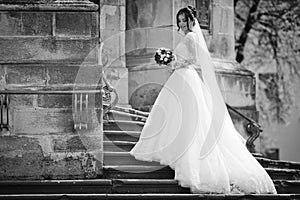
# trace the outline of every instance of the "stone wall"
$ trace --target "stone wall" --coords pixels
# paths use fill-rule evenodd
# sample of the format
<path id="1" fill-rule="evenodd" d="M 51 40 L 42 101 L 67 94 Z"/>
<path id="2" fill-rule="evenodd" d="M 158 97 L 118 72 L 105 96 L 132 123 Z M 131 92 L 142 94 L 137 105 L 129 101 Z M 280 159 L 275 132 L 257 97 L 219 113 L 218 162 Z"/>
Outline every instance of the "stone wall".
<path id="1" fill-rule="evenodd" d="M 96 87 L 100 79 L 101 69 L 98 64 L 97 48 L 99 37 L 99 24 L 98 5 L 85 1 L 71 1 L 66 4 L 55 1 L 41 1 L 25 0 L 23 1 L 0 1 L 0 89 L 14 90 L 35 89 L 45 89 L 50 91 L 59 90 L 73 90 L 75 86 Z M 96 108 L 102 108 L 100 97 L 91 96 L 89 102 L 90 122 L 88 130 L 75 130 L 72 109 L 72 95 L 9 95 L 9 119 L 10 127 L 9 131 L 4 130 L 0 134 L 0 179 L 62 179 L 95 177 L 101 175 L 102 161 L 102 141 L 101 114 Z"/>

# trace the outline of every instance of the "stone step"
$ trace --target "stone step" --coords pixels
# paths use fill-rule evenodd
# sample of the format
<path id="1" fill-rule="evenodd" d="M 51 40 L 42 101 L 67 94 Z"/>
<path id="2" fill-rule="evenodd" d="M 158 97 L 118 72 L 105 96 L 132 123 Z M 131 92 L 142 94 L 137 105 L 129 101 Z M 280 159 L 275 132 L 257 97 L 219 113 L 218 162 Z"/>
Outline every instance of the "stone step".
<path id="1" fill-rule="evenodd" d="M 125 141 L 104 141 L 103 143 L 104 151 L 113 152 L 128 152 L 133 148 L 136 143 L 137 142 Z"/>
<path id="2" fill-rule="evenodd" d="M 113 130 L 130 131 L 141 131 L 145 123 L 145 122 L 136 121 L 118 120 L 110 120 L 104 119 L 103 122 L 103 130 Z"/>
<path id="3" fill-rule="evenodd" d="M 256 158 L 261 165 L 266 168 L 271 168 L 288 169 L 296 169 L 300 170 L 300 162 L 289 161 L 277 160 L 273 160 L 265 158 L 260 158 L 258 157 Z"/>
<path id="4" fill-rule="evenodd" d="M 139 165 L 126 165 L 118 166 L 120 165 L 117 165 L 113 166 L 104 166 L 103 168 L 104 178 L 108 178 L 113 179 L 113 178 L 124 179 L 173 179 L 174 177 L 174 171 L 167 166 L 157 165 L 159 166 Z"/>
<path id="5" fill-rule="evenodd" d="M 115 106 L 110 110 L 113 111 L 118 111 L 120 112 L 133 114 L 145 117 L 148 117 L 149 116 L 149 112 L 142 111 L 127 107 L 124 107 L 116 105 L 117 106 Z M 104 104 L 104 106 L 107 106 L 107 104 Z"/>
<path id="6" fill-rule="evenodd" d="M 130 131 L 112 130 L 104 130 L 104 141 L 126 141 L 135 142 L 139 140 L 140 134 L 142 132 L 138 131 Z"/>
<path id="7" fill-rule="evenodd" d="M 104 157 L 103 161 L 104 165 L 148 165 L 152 166 L 154 165 L 156 166 L 161 165 L 157 162 L 149 162 L 136 160 L 134 157 L 129 154 L 129 152 L 104 152 Z"/>
<path id="8" fill-rule="evenodd" d="M 179 186 L 177 182 L 173 179 L 97 179 L 93 180 L 56 180 L 46 181 L 42 180 L 26 181 L 0 181 L 0 194 L 3 195 L 12 194 L 10 195 L 25 194 L 94 194 L 154 194 L 176 194 L 180 193 L 183 194 L 190 194 L 189 188 L 184 188 Z M 300 181 L 274 181 L 275 186 L 279 194 L 300 194 Z"/>
<path id="9" fill-rule="evenodd" d="M 138 179 L 154 179 L 158 178 L 163 179 L 170 179 L 174 178 L 174 171 L 170 168 L 167 166 L 157 165 L 159 166 L 141 165 L 116 165 L 114 166 L 104 166 L 104 174 L 105 178 L 120 178 L 131 179 L 129 178 Z M 300 180 L 300 170 L 280 169 L 266 168 L 267 173 L 269 174 L 273 181 L 274 180 Z"/>
<path id="10" fill-rule="evenodd" d="M 300 194 L 300 180 L 275 180 L 273 181 L 276 187 L 277 192 L 280 194 L 288 194 L 295 193 Z"/>
<path id="11" fill-rule="evenodd" d="M 285 169 L 269 168 L 265 168 L 268 173 L 273 180 L 300 180 L 300 170 L 292 169 Z"/>
<path id="12" fill-rule="evenodd" d="M 144 116 L 138 114 L 125 112 L 117 110 L 113 110 L 109 111 L 105 116 L 105 119 L 112 120 L 118 120 L 135 121 L 139 121 L 144 122 L 148 119 L 146 118 L 148 117 Z"/>
<path id="13" fill-rule="evenodd" d="M 31 200 L 35 199 L 44 200 L 66 200 L 70 199 L 83 200 L 133 200 L 189 200 L 248 200 L 252 199 L 259 200 L 295 200 L 300 199 L 300 194 L 279 194 L 275 195 L 267 194 L 253 194 L 249 195 L 235 194 L 231 195 L 215 194 L 21 194 L 19 195 L 0 195 L 0 200 Z"/>
<path id="14" fill-rule="evenodd" d="M 112 193 L 112 180 L 108 179 L 97 179 L 93 180 L 11 180 L 7 181 L 3 180 L 0 181 L 0 194 L 62 194 L 66 193 L 74 194 L 72 193 L 81 194 L 88 193 L 93 194 L 98 193 L 96 194 Z"/>

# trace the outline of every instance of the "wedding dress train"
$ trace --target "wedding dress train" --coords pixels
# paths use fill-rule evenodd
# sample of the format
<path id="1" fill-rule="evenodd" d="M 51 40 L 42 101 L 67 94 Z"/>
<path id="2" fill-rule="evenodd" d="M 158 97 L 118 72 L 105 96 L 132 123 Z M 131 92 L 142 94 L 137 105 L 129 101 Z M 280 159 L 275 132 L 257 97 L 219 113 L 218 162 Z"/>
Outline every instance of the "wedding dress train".
<path id="1" fill-rule="evenodd" d="M 220 94 L 215 92 L 218 86 L 211 87 L 216 83 L 209 54 L 199 26 L 198 24 L 197 30 L 187 34 L 183 40 L 175 49 L 176 54 L 185 58 L 188 62 L 182 62 L 184 66 L 174 71 L 165 84 L 159 94 L 152 108 L 142 132 L 139 140 L 135 146 L 130 152 L 136 159 L 146 161 L 156 161 L 169 166 L 175 171 L 175 175 L 174 179 L 178 181 L 179 185 L 190 188 L 193 193 L 243 193 L 247 194 L 252 193 L 276 193 L 276 190 L 271 179 L 265 170 L 252 155 L 246 147 L 244 138 L 237 132 L 226 108 L 222 110 L 222 104 L 223 99 L 219 98 Z M 201 78 L 195 69 L 198 65 L 202 65 L 202 76 Z M 206 138 L 211 138 L 210 143 Z M 210 137 L 213 133 L 216 137 Z M 200 153 L 206 150 L 204 154 Z"/>
<path id="2" fill-rule="evenodd" d="M 231 193 L 235 191 L 245 193 L 276 193 L 273 183 L 267 173 L 247 149 L 245 145 L 245 141 L 242 137 L 235 129 L 228 112 L 226 112 L 223 132 L 214 149 L 204 158 L 200 158 L 200 152 L 210 121 L 210 110 L 209 93 L 196 71 L 191 67 L 179 69 L 174 72 L 162 89 L 151 111 L 143 130 L 139 141 L 134 148 L 130 152 L 136 159 L 146 161 L 157 161 L 164 165 L 168 165 L 175 170 L 175 178 L 181 186 L 190 188 L 193 193 Z M 173 151 L 180 146 L 185 138 L 190 140 L 181 155 L 174 157 Z"/>

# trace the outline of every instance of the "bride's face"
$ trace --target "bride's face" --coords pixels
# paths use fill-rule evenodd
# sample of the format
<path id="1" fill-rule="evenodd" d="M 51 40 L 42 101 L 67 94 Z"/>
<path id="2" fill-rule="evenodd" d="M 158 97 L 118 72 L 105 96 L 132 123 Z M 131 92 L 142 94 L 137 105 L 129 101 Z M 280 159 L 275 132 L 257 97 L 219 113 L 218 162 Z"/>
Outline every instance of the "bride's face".
<path id="1" fill-rule="evenodd" d="M 184 33 L 185 34 L 186 34 L 190 31 L 188 25 L 188 21 L 184 14 L 182 14 L 178 16 L 178 24 L 180 28 Z"/>

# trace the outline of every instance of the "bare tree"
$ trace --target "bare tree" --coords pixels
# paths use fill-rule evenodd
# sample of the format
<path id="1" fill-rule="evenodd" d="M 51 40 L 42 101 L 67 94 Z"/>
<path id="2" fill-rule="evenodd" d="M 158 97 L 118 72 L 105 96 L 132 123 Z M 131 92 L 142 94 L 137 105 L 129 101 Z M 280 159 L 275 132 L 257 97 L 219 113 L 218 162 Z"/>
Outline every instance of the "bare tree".
<path id="1" fill-rule="evenodd" d="M 293 91 L 291 87 L 293 81 L 299 81 L 300 75 L 300 24 L 300 0 L 234 0 L 236 27 L 236 61 L 248 67 L 262 71 L 261 68 L 272 67 L 275 76 L 268 75 L 259 77 L 267 86 L 263 89 L 264 95 L 268 100 L 274 102 L 270 109 L 266 109 L 262 102 L 257 102 L 260 107 L 260 112 L 273 121 L 276 120 L 280 123 L 285 123 L 285 116 L 289 113 L 291 104 L 293 103 Z"/>

